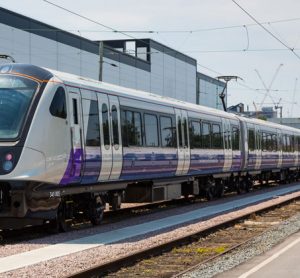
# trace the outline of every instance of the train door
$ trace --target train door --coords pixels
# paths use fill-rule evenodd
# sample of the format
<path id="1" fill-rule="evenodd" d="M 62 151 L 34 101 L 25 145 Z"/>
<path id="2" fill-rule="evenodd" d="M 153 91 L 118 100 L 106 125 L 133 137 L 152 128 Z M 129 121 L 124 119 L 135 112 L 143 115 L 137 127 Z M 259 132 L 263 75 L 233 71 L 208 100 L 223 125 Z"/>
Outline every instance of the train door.
<path id="1" fill-rule="evenodd" d="M 230 171 L 232 164 L 232 151 L 231 132 L 231 128 L 230 121 L 227 119 L 222 119 L 222 123 L 224 138 L 224 164 L 223 171 L 226 172 Z"/>
<path id="2" fill-rule="evenodd" d="M 100 172 L 101 161 L 100 138 L 99 115 L 97 97 L 95 92 L 85 92 L 81 89 L 82 99 L 83 123 L 84 132 L 83 133 L 85 150 L 84 159 L 84 166 L 83 175 L 81 183 L 93 183 L 97 182 Z"/>
<path id="3" fill-rule="evenodd" d="M 121 133 L 120 109 L 119 101 L 118 97 L 114 96 L 109 96 L 109 105 L 110 115 L 111 137 L 112 159 L 112 168 L 110 176 L 110 180 L 114 180 L 119 179 L 121 173 L 123 160 L 122 146 Z"/>
<path id="4" fill-rule="evenodd" d="M 103 181 L 113 179 L 118 179 L 120 175 L 122 167 L 122 148 L 121 139 L 120 116 L 118 97 L 114 96 L 109 96 L 105 94 L 98 94 L 98 102 L 100 118 L 100 126 L 101 148 L 102 160 L 99 181 Z"/>
<path id="5" fill-rule="evenodd" d="M 71 142 L 71 148 L 70 161 L 71 165 L 69 175 L 70 183 L 78 183 L 81 181 L 83 166 L 83 160 L 84 148 L 82 132 L 82 120 L 81 97 L 79 89 L 72 88 L 68 89 L 69 97 L 70 122 Z"/>
<path id="6" fill-rule="evenodd" d="M 188 117 L 187 112 L 183 110 L 175 109 L 176 119 L 177 138 L 178 158 L 178 163 L 176 173 L 176 175 L 182 175 L 187 174 L 190 166 L 190 148 L 189 143 L 188 122 Z"/>
<path id="7" fill-rule="evenodd" d="M 281 130 L 277 129 L 277 147 L 278 159 L 277 168 L 281 168 L 282 164 L 282 134 Z"/>
<path id="8" fill-rule="evenodd" d="M 255 126 L 255 135 L 256 149 L 255 154 L 256 152 L 256 158 L 255 169 L 260 169 L 262 160 L 262 154 L 261 133 L 259 126 Z"/>

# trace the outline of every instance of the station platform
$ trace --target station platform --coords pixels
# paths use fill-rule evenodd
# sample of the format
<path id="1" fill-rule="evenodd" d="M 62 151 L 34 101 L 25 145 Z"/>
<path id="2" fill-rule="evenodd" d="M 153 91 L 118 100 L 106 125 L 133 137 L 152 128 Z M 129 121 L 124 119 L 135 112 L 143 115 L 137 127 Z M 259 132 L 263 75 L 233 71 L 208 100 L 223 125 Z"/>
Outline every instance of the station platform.
<path id="1" fill-rule="evenodd" d="M 300 278 L 300 232 L 297 232 L 289 237 L 283 242 L 262 255 L 254 257 L 254 258 L 230 270 L 214 277 L 218 278 L 280 278 L 284 277 L 287 278 Z"/>

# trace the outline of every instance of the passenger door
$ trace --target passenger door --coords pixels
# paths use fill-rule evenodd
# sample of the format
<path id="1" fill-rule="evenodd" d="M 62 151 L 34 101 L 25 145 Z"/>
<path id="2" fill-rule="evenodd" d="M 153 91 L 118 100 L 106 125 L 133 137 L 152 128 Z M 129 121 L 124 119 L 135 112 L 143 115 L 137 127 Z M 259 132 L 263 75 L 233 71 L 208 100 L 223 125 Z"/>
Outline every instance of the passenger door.
<path id="1" fill-rule="evenodd" d="M 122 147 L 121 128 L 120 111 L 120 107 L 118 97 L 114 96 L 109 96 L 110 117 L 111 135 L 112 160 L 112 168 L 110 176 L 110 180 L 114 180 L 119 179 L 122 169 L 123 158 Z"/>
<path id="2" fill-rule="evenodd" d="M 190 165 L 190 149 L 189 142 L 188 121 L 188 116 L 186 111 L 185 110 L 175 109 L 176 121 L 177 139 L 178 159 L 178 163 L 176 173 L 176 175 L 183 175 L 188 173 Z"/>
<path id="3" fill-rule="evenodd" d="M 281 130 L 277 129 L 277 145 L 278 161 L 277 168 L 281 168 L 282 164 L 282 135 Z"/>
<path id="4" fill-rule="evenodd" d="M 256 151 L 256 160 L 255 169 L 258 170 L 260 169 L 262 160 L 262 151 L 261 134 L 260 127 L 256 125 L 255 128 L 255 133 Z"/>
<path id="5" fill-rule="evenodd" d="M 222 119 L 222 123 L 224 140 L 224 165 L 223 170 L 224 172 L 228 172 L 231 170 L 232 164 L 232 151 L 231 132 L 231 128 L 230 121 L 227 119 Z"/>
<path id="6" fill-rule="evenodd" d="M 100 129 L 102 161 L 100 174 L 99 181 L 112 180 L 118 179 L 120 175 L 122 167 L 122 147 L 121 138 L 120 115 L 119 102 L 117 96 L 109 96 L 106 94 L 98 94 L 98 102 L 100 117 Z"/>
<path id="7" fill-rule="evenodd" d="M 69 178 L 69 183 L 78 183 L 81 181 L 83 166 L 83 160 L 84 148 L 82 130 L 82 120 L 81 97 L 80 90 L 75 88 L 68 88 L 69 98 L 70 121 L 71 143 L 70 163 Z"/>

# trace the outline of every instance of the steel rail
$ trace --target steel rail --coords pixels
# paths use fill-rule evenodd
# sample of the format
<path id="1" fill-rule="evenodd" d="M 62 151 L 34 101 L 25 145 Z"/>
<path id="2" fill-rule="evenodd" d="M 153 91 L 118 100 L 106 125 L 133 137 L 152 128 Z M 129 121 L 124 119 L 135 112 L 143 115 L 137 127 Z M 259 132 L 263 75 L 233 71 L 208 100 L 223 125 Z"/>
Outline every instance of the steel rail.
<path id="1" fill-rule="evenodd" d="M 225 220 L 212 227 L 207 228 L 201 231 L 195 232 L 189 234 L 173 240 L 172 239 L 160 245 L 152 247 L 139 251 L 133 253 L 119 258 L 110 262 L 102 264 L 97 265 L 89 268 L 85 270 L 80 271 L 65 277 L 72 278 L 101 277 L 109 273 L 114 272 L 124 267 L 132 266 L 133 265 L 140 260 L 159 255 L 169 251 L 176 247 L 186 245 L 199 239 L 199 238 L 209 234 L 221 228 L 224 228 L 232 225 L 239 221 L 248 217 L 254 213 L 260 213 L 265 212 L 278 207 L 282 206 L 300 198 L 300 197 L 292 197 L 286 200 L 282 200 L 280 203 L 272 204 L 267 207 L 262 208 L 258 208 L 248 213 L 243 214 L 242 216 L 238 216 L 229 220 Z M 222 253 L 206 260 L 206 262 L 231 251 L 248 242 L 252 238 L 236 245 Z M 187 271 L 193 270 L 191 266 Z M 240 208 L 242 209 L 235 210 L 238 211 L 244 209 L 245 207 Z M 269 201 L 267 200 L 261 203 Z M 199 267 L 199 263 L 197 266 Z"/>

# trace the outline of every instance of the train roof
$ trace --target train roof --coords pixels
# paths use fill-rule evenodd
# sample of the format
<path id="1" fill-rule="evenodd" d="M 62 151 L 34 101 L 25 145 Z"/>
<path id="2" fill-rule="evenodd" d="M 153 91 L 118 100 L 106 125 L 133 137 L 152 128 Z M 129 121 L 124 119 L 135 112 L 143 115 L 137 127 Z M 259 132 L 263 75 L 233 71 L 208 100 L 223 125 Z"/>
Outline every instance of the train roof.
<path id="1" fill-rule="evenodd" d="M 216 116 L 225 117 L 235 119 L 237 119 L 237 115 L 223 111 L 208 107 L 187 102 L 169 97 L 163 96 L 156 94 L 135 89 L 123 87 L 121 86 L 92 79 L 54 70 L 50 69 L 46 69 L 49 71 L 55 76 L 60 79 L 67 84 L 74 83 L 78 84 L 79 82 L 82 86 L 96 91 L 100 89 L 107 91 L 118 93 L 122 97 L 130 97 L 134 98 L 138 100 L 149 100 L 157 104 L 162 105 L 166 105 L 171 106 L 177 108 L 185 109 L 189 109 L 215 115 Z"/>
<path id="2" fill-rule="evenodd" d="M 97 91 L 100 89 L 104 90 L 108 92 L 118 93 L 119 97 L 129 97 L 133 98 L 137 100 L 148 100 L 160 105 L 166 105 L 182 109 L 187 109 L 196 111 L 202 113 L 213 115 L 219 117 L 223 117 L 231 119 L 238 119 L 245 122 L 252 123 L 258 125 L 263 125 L 267 127 L 272 128 L 283 129 L 287 131 L 300 133 L 300 130 L 295 128 L 274 123 L 258 119 L 248 118 L 244 116 L 238 115 L 208 107 L 186 102 L 168 97 L 162 96 L 152 93 L 125 87 L 120 86 L 108 83 L 102 81 L 98 81 L 90 78 L 78 76 L 73 74 L 58 71 L 50 69 L 46 69 L 50 72 L 55 76 L 67 84 L 73 84 L 75 83 L 92 90 Z"/>

